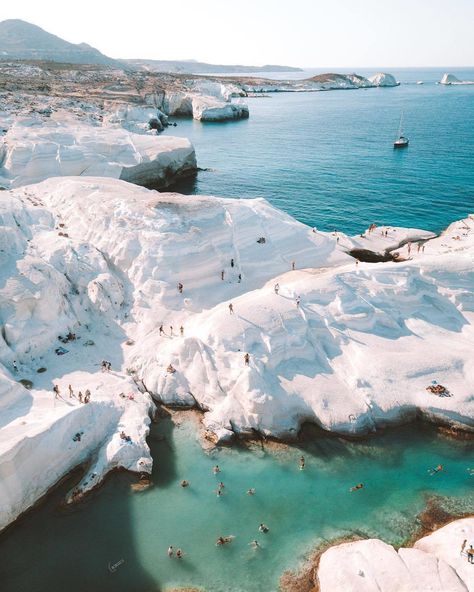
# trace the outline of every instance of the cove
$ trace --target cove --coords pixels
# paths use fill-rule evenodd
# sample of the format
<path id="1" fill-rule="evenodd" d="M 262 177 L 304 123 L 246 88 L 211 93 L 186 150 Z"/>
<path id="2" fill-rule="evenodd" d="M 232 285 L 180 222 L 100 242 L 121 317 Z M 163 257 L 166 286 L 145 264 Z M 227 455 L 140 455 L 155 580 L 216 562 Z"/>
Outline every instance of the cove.
<path id="1" fill-rule="evenodd" d="M 173 422 L 168 416 L 152 426 L 149 441 L 154 459 L 153 487 L 136 493 L 130 486 L 137 481 L 136 476 L 118 472 L 109 477 L 103 487 L 75 506 L 66 509 L 60 504 L 66 485 L 52 492 L 42 504 L 25 515 L 0 537 L 2 592 L 109 591 L 156 591 L 188 586 L 200 587 L 211 592 L 270 592 L 278 589 L 279 576 L 287 569 L 295 569 L 313 548 L 332 539 L 353 535 L 377 537 L 393 544 L 402 544 L 416 529 L 416 518 L 431 496 L 442 496 L 456 512 L 472 512 L 474 505 L 473 478 L 466 469 L 473 465 L 474 441 L 447 439 L 432 427 L 417 423 L 353 442 L 323 434 L 294 446 L 252 443 L 204 451 L 194 415 L 179 413 Z M 182 560 L 167 558 L 167 546 L 181 547 L 186 555 Z M 218 535 L 235 535 L 233 542 L 225 547 L 215 547 Z M 225 485 L 224 495 L 218 499 L 214 490 L 221 479 Z M 443 463 L 445 471 L 432 476 L 427 469 Z M 257 532 L 261 521 L 270 527 L 268 535 Z M 362 481 L 364 489 L 351 493 L 348 488 Z M 298 470 L 300 454 L 305 455 L 306 469 Z M 254 551 L 249 543 L 257 538 L 262 548 Z M 182 478 L 190 481 L 190 488 L 180 488 Z M 214 476 L 212 469 L 218 463 L 222 472 Z M 254 497 L 245 493 L 250 487 L 257 489 Z"/>

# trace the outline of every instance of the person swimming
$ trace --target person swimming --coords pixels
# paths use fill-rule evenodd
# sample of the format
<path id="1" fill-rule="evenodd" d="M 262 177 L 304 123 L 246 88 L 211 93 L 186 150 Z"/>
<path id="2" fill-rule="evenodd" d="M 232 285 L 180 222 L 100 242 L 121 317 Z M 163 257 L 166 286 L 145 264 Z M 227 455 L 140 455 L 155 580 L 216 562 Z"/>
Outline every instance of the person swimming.
<path id="1" fill-rule="evenodd" d="M 363 488 L 365 486 L 361 483 L 357 484 L 357 485 L 350 488 L 350 492 L 352 492 Z"/>
<path id="2" fill-rule="evenodd" d="M 179 560 L 180 559 L 183 557 L 183 553 L 181 549 L 178 548 L 176 552 L 176 556 Z"/>
<path id="3" fill-rule="evenodd" d="M 224 536 L 219 536 L 216 542 L 216 546 L 221 546 L 226 544 L 231 543 L 234 537 L 231 535 L 223 537 Z"/>
<path id="4" fill-rule="evenodd" d="M 248 489 L 246 493 L 248 494 L 246 495 L 255 495 L 256 491 L 255 488 L 252 488 Z"/>
<path id="5" fill-rule="evenodd" d="M 189 482 L 186 480 L 182 480 L 180 484 L 182 488 L 185 488 L 189 486 Z"/>
<path id="6" fill-rule="evenodd" d="M 170 544 L 167 551 L 168 557 L 172 557 L 174 553 L 173 548 Z"/>
<path id="7" fill-rule="evenodd" d="M 445 470 L 442 464 L 438 464 L 436 468 L 428 469 L 428 472 L 432 475 L 436 474 Z"/>
<path id="8" fill-rule="evenodd" d="M 262 522 L 259 526 L 258 530 L 263 533 L 265 533 L 265 534 L 269 532 L 269 528 L 263 523 Z"/>
<path id="9" fill-rule="evenodd" d="M 260 545 L 257 540 L 253 540 L 249 545 L 250 545 L 255 549 L 261 548 Z"/>
<path id="10" fill-rule="evenodd" d="M 221 471 L 218 465 L 215 465 L 213 468 L 213 473 L 216 475 L 221 472 Z"/>

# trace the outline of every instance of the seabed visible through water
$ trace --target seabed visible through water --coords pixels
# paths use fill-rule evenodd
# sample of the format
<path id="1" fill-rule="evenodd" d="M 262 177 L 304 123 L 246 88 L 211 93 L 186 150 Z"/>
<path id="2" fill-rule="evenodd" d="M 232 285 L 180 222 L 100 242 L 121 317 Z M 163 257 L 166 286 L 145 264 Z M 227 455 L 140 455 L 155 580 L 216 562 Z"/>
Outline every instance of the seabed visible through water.
<path id="1" fill-rule="evenodd" d="M 474 441 L 449 439 L 434 428 L 418 423 L 400 427 L 354 443 L 326 434 L 294 446 L 275 443 L 245 443 L 230 447 L 203 449 L 195 413 L 177 413 L 160 419 L 152 428 L 149 441 L 154 459 L 152 486 L 140 492 L 132 491 L 138 477 L 118 472 L 109 477 L 102 488 L 77 505 L 65 508 L 61 502 L 68 484 L 53 491 L 40 506 L 25 515 L 0 537 L 2 592 L 34 592 L 133 591 L 148 592 L 189 586 L 216 592 L 270 592 L 278 589 L 280 576 L 287 570 L 296 570 L 319 547 L 337 539 L 355 537 L 377 537 L 396 545 L 404 544 L 420 526 L 416 518 L 434 496 L 443 500 L 447 510 L 454 514 L 470 513 L 474 507 L 473 476 L 466 470 L 473 465 Z M 169 544 L 184 551 L 182 560 L 166 556 Z M 214 544 L 218 536 L 235 536 L 230 544 L 220 548 Z M 432 476 L 429 469 L 443 463 L 445 470 Z M 257 531 L 261 521 L 271 529 L 265 535 Z M 223 496 L 215 495 L 220 480 L 225 484 Z M 351 493 L 349 487 L 362 482 L 365 488 Z M 299 458 L 305 455 L 306 469 L 299 470 Z M 191 483 L 187 489 L 179 485 L 183 478 Z M 257 540 L 262 548 L 252 549 L 251 541 Z M 212 469 L 216 463 L 222 471 L 216 476 Z M 253 496 L 246 493 L 249 488 L 256 488 Z"/>

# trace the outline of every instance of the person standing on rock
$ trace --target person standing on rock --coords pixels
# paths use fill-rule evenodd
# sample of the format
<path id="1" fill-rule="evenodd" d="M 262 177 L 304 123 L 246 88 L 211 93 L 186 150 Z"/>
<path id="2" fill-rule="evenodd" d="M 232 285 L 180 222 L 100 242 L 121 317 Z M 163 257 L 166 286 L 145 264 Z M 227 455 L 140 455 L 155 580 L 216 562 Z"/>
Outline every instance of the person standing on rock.
<path id="1" fill-rule="evenodd" d="M 225 272 L 223 269 L 221 272 L 221 280 L 224 281 Z"/>
<path id="2" fill-rule="evenodd" d="M 250 357 L 248 353 L 247 352 L 244 356 L 244 361 L 246 366 L 249 366 Z"/>
<path id="3" fill-rule="evenodd" d="M 238 277 L 238 283 L 241 283 L 242 279 L 242 276 L 239 272 Z"/>
<path id="4" fill-rule="evenodd" d="M 464 540 L 461 547 L 460 554 L 461 555 L 463 554 L 467 543 L 467 539 L 464 539 Z"/>
<path id="5" fill-rule="evenodd" d="M 231 303 L 229 303 L 229 310 L 230 314 L 234 314 L 233 304 Z"/>
<path id="6" fill-rule="evenodd" d="M 232 269 L 234 266 L 234 259 L 232 258 L 230 264 Z"/>
<path id="7" fill-rule="evenodd" d="M 179 293 L 182 294 L 183 292 L 183 285 L 180 281 L 177 286 Z"/>
<path id="8" fill-rule="evenodd" d="M 159 334 L 160 336 L 164 334 L 164 329 L 162 323 L 159 328 Z"/>
<path id="9" fill-rule="evenodd" d="M 276 295 L 278 295 L 280 286 L 279 287 L 279 283 L 276 283 L 274 287 L 274 291 Z"/>
<path id="10" fill-rule="evenodd" d="M 82 403 L 83 403 L 83 396 L 81 391 L 79 391 L 78 396 L 79 402 Z"/>
<path id="11" fill-rule="evenodd" d="M 70 383 L 68 387 L 69 393 L 69 398 L 73 398 L 74 395 L 72 386 L 71 385 Z"/>
<path id="12" fill-rule="evenodd" d="M 292 261 L 292 269 L 294 272 L 295 268 L 295 261 Z"/>
<path id="13" fill-rule="evenodd" d="M 299 308 L 301 300 L 300 296 L 297 296 L 295 300 L 297 308 L 298 306 Z"/>
<path id="14" fill-rule="evenodd" d="M 59 398 L 60 392 L 58 384 L 53 386 L 53 391 L 55 394 L 55 399 Z"/>
<path id="15" fill-rule="evenodd" d="M 184 335 L 184 328 L 181 324 L 180 329 L 180 334 L 182 338 Z"/>
<path id="16" fill-rule="evenodd" d="M 12 364 L 13 368 L 13 369 L 17 374 L 18 370 L 18 367 L 15 359 Z"/>
<path id="17" fill-rule="evenodd" d="M 474 549 L 472 545 L 470 545 L 470 547 L 467 551 L 468 562 L 472 564 L 474 564 Z"/>
<path id="18" fill-rule="evenodd" d="M 170 326 L 170 334 L 172 338 L 173 336 L 173 326 Z"/>
<path id="19" fill-rule="evenodd" d="M 86 389 L 85 393 L 84 402 L 85 403 L 89 403 L 91 397 L 91 393 L 89 389 Z"/>
<path id="20" fill-rule="evenodd" d="M 304 470 L 305 468 L 305 460 L 304 456 L 302 456 L 300 457 L 299 466 L 300 470 Z"/>

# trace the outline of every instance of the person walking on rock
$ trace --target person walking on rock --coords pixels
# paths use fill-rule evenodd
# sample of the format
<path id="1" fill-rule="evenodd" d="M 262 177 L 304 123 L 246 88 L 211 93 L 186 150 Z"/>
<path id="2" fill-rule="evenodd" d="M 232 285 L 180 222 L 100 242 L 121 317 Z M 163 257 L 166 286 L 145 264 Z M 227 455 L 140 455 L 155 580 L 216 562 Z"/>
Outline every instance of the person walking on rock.
<path id="1" fill-rule="evenodd" d="M 91 397 L 91 393 L 89 389 L 88 388 L 85 392 L 84 403 L 89 403 Z"/>
<path id="2" fill-rule="evenodd" d="M 246 366 L 249 366 L 250 357 L 248 353 L 247 352 L 244 356 L 244 361 Z"/>
<path id="3" fill-rule="evenodd" d="M 233 269 L 234 266 L 234 260 L 232 257 L 230 264 Z"/>
<path id="4" fill-rule="evenodd" d="M 292 269 L 294 272 L 295 268 L 295 261 L 292 261 Z"/>
<path id="5" fill-rule="evenodd" d="M 298 307 L 300 306 L 300 302 L 301 300 L 300 296 L 297 296 L 295 300 L 297 308 Z"/>
<path id="6" fill-rule="evenodd" d="M 74 395 L 72 386 L 69 384 L 68 388 L 69 392 L 69 398 L 73 398 Z"/>
<path id="7" fill-rule="evenodd" d="M 234 314 L 233 304 L 231 303 L 229 303 L 229 310 L 230 314 Z"/>
<path id="8" fill-rule="evenodd" d="M 159 334 L 160 336 L 164 334 L 164 330 L 163 325 L 160 325 L 159 330 Z"/>
<path id="9" fill-rule="evenodd" d="M 55 399 L 59 398 L 60 392 L 58 384 L 53 386 L 53 391 L 55 394 Z"/>

